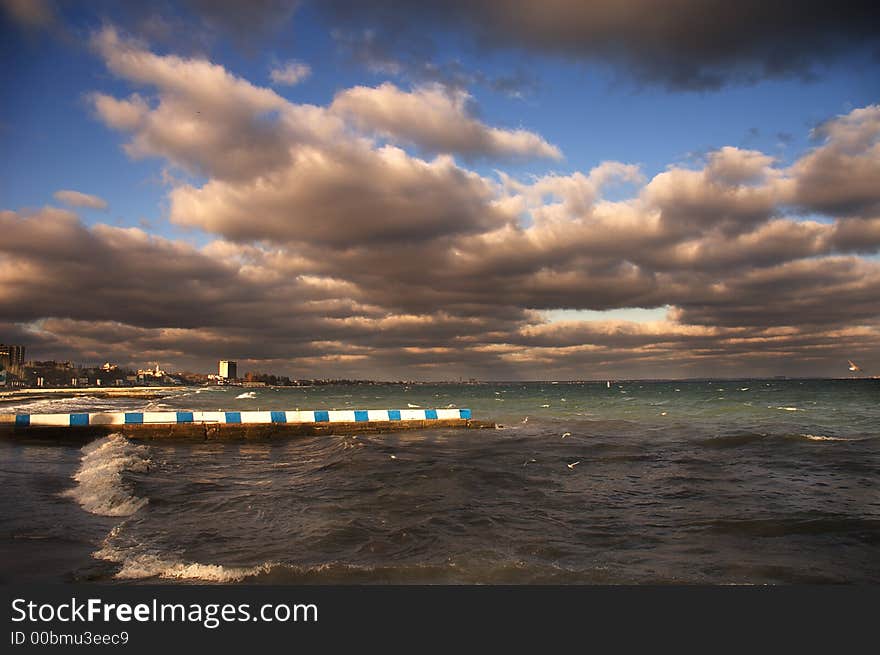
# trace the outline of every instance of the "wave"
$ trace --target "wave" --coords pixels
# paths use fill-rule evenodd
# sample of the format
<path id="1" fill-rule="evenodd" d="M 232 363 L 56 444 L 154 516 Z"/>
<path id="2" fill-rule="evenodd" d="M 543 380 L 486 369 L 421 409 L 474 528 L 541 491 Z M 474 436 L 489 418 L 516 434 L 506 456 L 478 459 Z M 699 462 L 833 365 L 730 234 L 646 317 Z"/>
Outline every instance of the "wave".
<path id="1" fill-rule="evenodd" d="M 149 579 L 211 583 L 326 584 L 362 584 L 379 581 L 389 583 L 463 583 L 468 584 L 518 581 L 529 582 L 548 576 L 556 583 L 572 583 L 571 577 L 582 578 L 596 574 L 590 571 L 567 571 L 555 565 L 525 567 L 521 561 L 498 562 L 488 566 L 484 563 L 468 563 L 461 565 L 455 562 L 411 563 L 396 565 L 341 562 L 337 561 L 303 564 L 279 562 L 266 562 L 253 566 L 229 566 L 172 560 L 146 553 L 130 556 L 110 550 L 103 549 L 95 555 L 109 561 L 119 561 L 122 565 L 113 578 L 119 580 L 145 580 Z"/>
<path id="2" fill-rule="evenodd" d="M 821 435 L 805 434 L 800 434 L 796 437 L 806 439 L 812 441 L 853 441 L 853 439 L 847 438 L 838 437 Z"/>
<path id="3" fill-rule="evenodd" d="M 256 398 L 256 393 L 252 391 L 250 392 L 245 392 L 236 396 L 236 399 L 251 399 Z"/>
<path id="4" fill-rule="evenodd" d="M 794 441 L 803 440 L 817 442 L 855 441 L 857 439 L 832 436 L 808 434 L 810 433 L 786 434 L 746 433 L 741 434 L 723 435 L 696 441 L 702 446 L 710 448 L 733 448 L 747 445 L 764 440 L 771 441 L 775 440 Z"/>
<path id="5" fill-rule="evenodd" d="M 100 398 L 96 396 L 85 395 L 70 397 L 47 398 L 29 401 L 14 405 L 9 408 L 11 412 L 32 414 L 43 413 L 74 413 L 80 411 L 101 411 L 112 410 L 121 405 L 117 399 Z"/>
<path id="6" fill-rule="evenodd" d="M 77 483 L 75 487 L 64 492 L 64 496 L 72 498 L 86 511 L 93 514 L 105 516 L 127 516 L 132 515 L 148 503 L 148 498 L 138 498 L 124 478 L 124 472 L 147 472 L 151 465 L 146 446 L 133 444 L 120 434 L 115 433 L 90 443 L 81 450 L 83 454 L 79 468 L 72 477 Z"/>
<path id="7" fill-rule="evenodd" d="M 112 549 L 104 548 L 94 554 L 99 559 L 121 563 L 121 568 L 115 573 L 114 578 L 120 580 L 141 580 L 154 578 L 170 580 L 186 580 L 225 583 L 236 582 L 268 572 L 274 564 L 267 563 L 252 567 L 237 567 L 170 560 L 157 555 L 144 553 L 132 556 L 117 555 Z"/>

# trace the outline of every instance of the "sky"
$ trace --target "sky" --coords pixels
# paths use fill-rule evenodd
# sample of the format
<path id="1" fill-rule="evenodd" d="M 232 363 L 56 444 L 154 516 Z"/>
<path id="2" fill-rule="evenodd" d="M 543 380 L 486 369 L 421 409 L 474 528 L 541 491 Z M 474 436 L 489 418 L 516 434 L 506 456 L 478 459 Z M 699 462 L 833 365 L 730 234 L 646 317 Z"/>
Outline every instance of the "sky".
<path id="1" fill-rule="evenodd" d="M 301 377 L 432 380 L 591 379 L 849 375 L 847 360 L 855 360 L 866 374 L 880 375 L 880 24 L 877 3 L 653 0 L 481 0 L 413 3 L 390 0 L 127 1 L 0 0 L 0 342 L 25 344 L 29 358 L 212 372 L 219 359 L 238 359 L 240 369 Z"/>

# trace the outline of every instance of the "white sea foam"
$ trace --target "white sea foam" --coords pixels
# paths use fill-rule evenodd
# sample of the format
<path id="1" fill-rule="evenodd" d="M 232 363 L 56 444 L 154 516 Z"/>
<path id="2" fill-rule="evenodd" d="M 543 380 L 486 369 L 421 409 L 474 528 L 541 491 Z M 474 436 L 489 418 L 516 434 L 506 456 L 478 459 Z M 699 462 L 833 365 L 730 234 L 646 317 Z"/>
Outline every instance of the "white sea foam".
<path id="1" fill-rule="evenodd" d="M 782 406 L 778 406 L 774 408 L 778 410 L 789 411 L 805 411 L 801 409 L 796 407 Z"/>
<path id="2" fill-rule="evenodd" d="M 813 441 L 851 441 L 851 439 L 844 438 L 820 435 L 806 434 L 801 434 L 800 437 Z"/>
<path id="3" fill-rule="evenodd" d="M 85 510 L 93 514 L 107 516 L 128 516 L 136 512 L 148 503 L 148 499 L 135 496 L 123 477 L 125 471 L 148 472 L 151 463 L 146 446 L 133 444 L 120 434 L 115 433 L 84 446 L 80 467 L 72 477 L 76 481 L 77 485 L 63 494 L 72 498 Z"/>
<path id="4" fill-rule="evenodd" d="M 236 395 L 236 399 L 252 399 L 256 397 L 256 393 L 252 391 L 250 392 L 245 392 L 237 396 Z"/>
<path id="5" fill-rule="evenodd" d="M 112 410 L 117 407 L 118 403 L 114 404 L 113 399 L 102 399 L 92 396 L 78 396 L 80 397 L 52 398 L 35 400 L 11 406 L 9 410 L 16 413 L 72 413 L 84 411 L 101 411 Z"/>
<path id="6" fill-rule="evenodd" d="M 221 565 L 182 561 L 165 557 L 140 548 L 117 548 L 111 543 L 122 527 L 118 525 L 108 536 L 102 548 L 93 554 L 95 558 L 117 563 L 121 565 L 113 577 L 120 580 L 140 580 L 154 578 L 177 580 L 198 580 L 210 582 L 235 582 L 267 571 L 275 564 L 267 563 L 252 567 L 229 567 Z"/>

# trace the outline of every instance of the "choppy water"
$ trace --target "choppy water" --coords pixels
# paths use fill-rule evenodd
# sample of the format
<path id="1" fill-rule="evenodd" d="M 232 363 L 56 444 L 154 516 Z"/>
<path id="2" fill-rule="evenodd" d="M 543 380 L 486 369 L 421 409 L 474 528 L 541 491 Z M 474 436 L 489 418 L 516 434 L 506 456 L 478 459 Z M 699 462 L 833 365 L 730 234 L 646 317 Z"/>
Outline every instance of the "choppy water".
<path id="1" fill-rule="evenodd" d="M 116 434 L 79 446 L 0 441 L 0 480 L 6 496 L 0 511 L 0 581 L 76 580 L 309 583 L 728 583 L 880 582 L 880 380 L 801 381 L 745 381 L 589 384 L 549 383 L 468 385 L 321 387 L 293 389 L 185 389 L 154 402 L 81 398 L 24 403 L 2 411 L 84 411 L 90 409 L 305 409 L 470 406 L 476 418 L 496 420 L 505 427 L 495 430 L 431 430 L 381 435 L 303 437 L 267 442 L 180 443 L 134 442 Z"/>

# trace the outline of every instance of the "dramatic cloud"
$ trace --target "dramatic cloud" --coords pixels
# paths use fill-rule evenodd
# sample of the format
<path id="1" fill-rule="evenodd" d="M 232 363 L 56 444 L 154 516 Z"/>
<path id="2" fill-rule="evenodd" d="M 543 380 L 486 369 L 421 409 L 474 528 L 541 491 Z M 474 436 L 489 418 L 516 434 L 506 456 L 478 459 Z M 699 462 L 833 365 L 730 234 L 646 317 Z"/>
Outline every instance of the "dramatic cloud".
<path id="1" fill-rule="evenodd" d="M 824 139 L 823 144 L 795 164 L 793 172 L 797 180 L 795 202 L 809 210 L 831 214 L 858 215 L 863 216 L 880 214 L 880 136 L 880 105 L 871 105 L 825 123 L 814 131 L 816 136 Z"/>
<path id="2" fill-rule="evenodd" d="M 528 0 L 432 0 L 416 3 L 392 0 L 331 0 L 317 4 L 335 25 L 367 25 L 374 31 L 377 42 L 407 50 L 411 43 L 423 40 L 428 29 L 444 26 L 451 31 L 469 34 L 481 47 L 525 49 L 537 53 L 603 63 L 638 79 L 677 89 L 708 89 L 731 83 L 750 83 L 767 77 L 807 76 L 817 71 L 817 66 L 835 55 L 879 46 L 880 35 L 874 26 L 880 21 L 878 3 L 855 0 L 833 3 L 811 0 L 795 4 L 752 0 L 729 2 L 722 0 L 680 0 L 659 6 L 653 0 L 554 0 L 538 3 Z"/>
<path id="3" fill-rule="evenodd" d="M 106 201 L 98 196 L 87 194 L 73 190 L 60 190 L 52 194 L 57 200 L 73 207 L 83 207 L 97 209 L 106 209 L 108 205 Z"/>
<path id="4" fill-rule="evenodd" d="M 222 67 L 204 60 L 154 55 L 138 42 L 124 39 L 111 27 L 94 36 L 93 43 L 111 71 L 139 85 L 152 85 L 161 89 L 159 103 L 155 107 L 145 98 L 137 94 L 121 100 L 102 94 L 94 94 L 92 98 L 97 115 L 111 127 L 135 134 L 125 150 L 133 157 L 161 156 L 193 172 L 226 178 L 251 176 L 274 168 L 288 161 L 289 153 L 278 133 L 285 129 L 277 114 L 289 104 L 272 90 L 258 87 L 230 74 Z"/>
<path id="5" fill-rule="evenodd" d="M 419 87 L 408 93 L 389 83 L 385 83 L 375 88 L 359 86 L 341 92 L 335 97 L 330 109 L 353 120 L 360 127 L 378 134 L 416 145 L 426 151 L 459 153 L 470 157 L 483 156 L 507 158 L 541 157 L 560 159 L 562 155 L 558 148 L 548 143 L 538 135 L 521 129 L 512 131 L 489 127 L 475 119 L 467 109 L 472 99 L 466 92 L 447 89 L 438 84 Z"/>
<path id="6" fill-rule="evenodd" d="M 468 110 L 468 96 L 430 85 L 404 91 L 391 84 L 340 90 L 328 106 L 295 104 L 202 58 L 158 54 L 108 28 L 93 40 L 111 72 L 137 89 L 127 97 L 93 94 L 94 112 L 102 122 L 125 135 L 131 157 L 153 156 L 204 176 L 199 182 L 177 183 L 168 192 L 168 216 L 175 225 L 197 228 L 214 240 L 201 248 L 132 228 L 84 225 L 74 213 L 49 206 L 35 213 L 3 211 L 0 220 L 0 316 L 48 352 L 75 351 L 80 359 L 139 357 L 198 368 L 224 354 L 254 366 L 302 375 L 354 375 L 364 377 L 569 377 L 778 373 L 829 371 L 836 361 L 854 357 L 872 362 L 880 342 L 880 249 L 878 109 L 871 105 L 831 119 L 815 131 L 816 145 L 789 164 L 756 150 L 723 146 L 687 168 L 678 164 L 650 177 L 634 164 L 607 161 L 585 171 L 528 176 L 481 173 L 461 165 L 452 156 L 533 155 L 552 147 L 536 134 L 521 142 L 516 133 L 482 124 Z M 547 310 L 606 310 L 669 307 L 666 320 L 652 322 L 547 320 Z M 441 153 L 431 158 L 414 157 L 399 144 Z"/>
<path id="7" fill-rule="evenodd" d="M 289 61 L 283 65 L 272 69 L 270 73 L 270 78 L 274 83 L 284 85 L 295 85 L 309 77 L 311 73 L 311 69 L 309 65 L 305 63 L 297 61 Z"/>
<path id="8" fill-rule="evenodd" d="M 212 180 L 202 187 L 182 186 L 171 192 L 171 220 L 182 225 L 195 226 L 240 241 L 268 239 L 280 242 L 298 242 L 340 248 L 388 243 L 397 244 L 479 232 L 505 221 L 505 215 L 492 207 L 491 186 L 478 176 L 460 169 L 446 156 L 429 162 L 409 157 L 400 149 L 387 146 L 376 151 L 357 148 L 329 153 L 313 147 L 297 149 L 288 168 L 246 183 Z"/>

